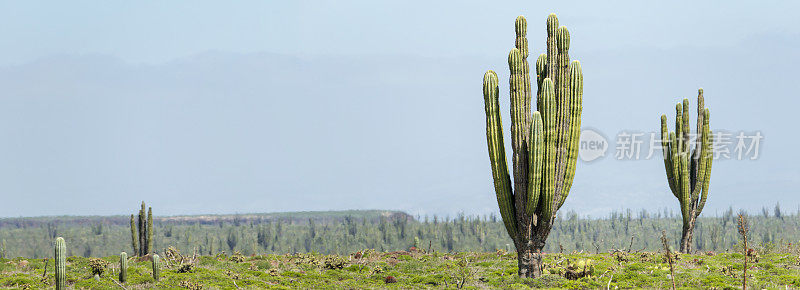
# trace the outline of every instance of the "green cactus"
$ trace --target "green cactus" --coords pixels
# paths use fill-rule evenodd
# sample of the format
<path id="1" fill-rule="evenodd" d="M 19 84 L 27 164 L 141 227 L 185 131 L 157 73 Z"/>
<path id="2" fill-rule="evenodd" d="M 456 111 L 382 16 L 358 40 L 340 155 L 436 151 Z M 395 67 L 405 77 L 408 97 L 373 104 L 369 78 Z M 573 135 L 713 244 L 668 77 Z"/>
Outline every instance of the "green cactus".
<path id="1" fill-rule="evenodd" d="M 147 254 L 147 246 L 145 236 L 146 238 L 146 218 L 145 205 L 144 200 L 141 205 L 141 208 L 137 216 L 138 236 L 138 241 L 139 247 L 138 256 L 143 256 Z"/>
<path id="2" fill-rule="evenodd" d="M 127 253 L 123 252 L 120 255 L 120 263 L 119 268 L 120 266 L 119 281 L 124 284 L 127 280 L 127 270 L 128 260 Z"/>
<path id="3" fill-rule="evenodd" d="M 149 254 L 150 249 L 154 247 L 153 242 L 153 225 L 152 212 L 152 208 L 150 207 L 148 208 L 147 223 L 147 238 L 146 236 L 147 244 L 147 248 Z"/>
<path id="4" fill-rule="evenodd" d="M 55 265 L 55 278 L 56 282 L 55 288 L 58 290 L 66 289 L 66 247 L 64 239 L 62 237 L 58 237 L 55 242 L 55 251 L 54 255 Z"/>
<path id="5" fill-rule="evenodd" d="M 580 62 L 569 60 L 569 31 L 564 27 L 559 27 L 556 15 L 552 13 L 547 20 L 547 52 L 539 55 L 535 64 L 537 90 L 535 103 L 538 110 L 533 111 L 531 82 L 528 55 L 527 24 L 524 16 L 517 17 L 515 23 L 516 40 L 508 58 L 510 73 L 509 87 L 511 100 L 511 133 L 513 184 L 508 169 L 499 104 L 499 83 L 496 73 L 490 70 L 483 77 L 483 91 L 485 103 L 488 148 L 495 190 L 503 222 L 518 251 L 519 275 L 523 277 L 537 277 L 542 273 L 541 252 L 554 221 L 556 212 L 563 204 L 572 185 L 577 161 L 582 107 L 583 79 Z"/>
<path id="6" fill-rule="evenodd" d="M 160 258 L 158 254 L 154 254 L 152 257 L 152 271 L 153 277 L 155 281 L 159 281 L 160 277 L 160 262 L 161 264 Z"/>
<path id="7" fill-rule="evenodd" d="M 136 232 L 136 226 L 134 216 L 135 215 L 131 214 L 130 219 L 131 242 L 131 243 L 133 251 L 133 255 L 136 255 L 138 252 L 138 246 Z"/>
<path id="8" fill-rule="evenodd" d="M 154 247 L 153 242 L 153 225 L 152 208 L 147 208 L 143 200 L 136 222 L 134 224 L 134 215 L 131 215 L 131 240 L 134 253 L 139 256 L 144 256 L 150 253 L 152 248 Z"/>
<path id="9" fill-rule="evenodd" d="M 689 104 L 688 98 L 676 105 L 676 120 L 675 131 L 668 131 L 666 114 L 661 116 L 661 137 L 665 168 L 668 184 L 671 191 L 680 203 L 683 225 L 681 244 L 681 253 L 691 253 L 692 237 L 697 217 L 701 214 L 707 198 L 711 167 L 713 159 L 713 136 L 709 126 L 710 116 L 709 109 L 704 107 L 703 89 L 698 89 L 697 132 L 694 148 L 690 145 Z"/>

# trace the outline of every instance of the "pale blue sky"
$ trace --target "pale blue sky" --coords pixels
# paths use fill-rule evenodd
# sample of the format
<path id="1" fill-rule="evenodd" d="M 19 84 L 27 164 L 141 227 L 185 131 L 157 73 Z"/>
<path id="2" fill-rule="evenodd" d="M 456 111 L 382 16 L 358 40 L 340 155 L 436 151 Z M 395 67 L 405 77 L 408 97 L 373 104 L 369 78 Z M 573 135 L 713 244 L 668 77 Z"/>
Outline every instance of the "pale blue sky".
<path id="1" fill-rule="evenodd" d="M 486 69 L 495 69 L 501 76 L 501 91 L 507 88 L 506 56 L 513 43 L 513 20 L 520 13 L 528 18 L 531 51 L 543 51 L 545 17 L 553 11 L 572 33 L 571 57 L 582 61 L 586 80 L 583 124 L 612 137 L 622 130 L 649 132 L 658 129 L 660 114 L 674 114 L 674 103 L 687 96 L 693 103 L 697 87 L 704 87 L 714 129 L 760 131 L 765 136 L 759 161 L 719 161 L 714 166 L 708 213 L 720 212 L 730 205 L 752 210 L 779 202 L 793 211 L 800 203 L 796 190 L 800 184 L 794 108 L 799 105 L 796 63 L 800 62 L 800 21 L 796 16 L 800 3 L 784 1 L 706 3 L 629 1 L 612 4 L 583 1 L 566 4 L 463 2 L 451 3 L 359 1 L 240 1 L 236 3 L 212 1 L 103 1 L 1 1 L 0 6 L 0 141 L 0 216 L 122 214 L 133 212 L 140 200 L 147 200 L 159 214 L 184 214 L 380 208 L 404 210 L 416 214 L 492 213 L 496 208 L 485 144 L 481 78 Z M 616 208 L 676 209 L 677 201 L 668 193 L 661 160 L 619 161 L 608 158 L 578 166 L 575 187 L 564 207 L 599 217 Z"/>

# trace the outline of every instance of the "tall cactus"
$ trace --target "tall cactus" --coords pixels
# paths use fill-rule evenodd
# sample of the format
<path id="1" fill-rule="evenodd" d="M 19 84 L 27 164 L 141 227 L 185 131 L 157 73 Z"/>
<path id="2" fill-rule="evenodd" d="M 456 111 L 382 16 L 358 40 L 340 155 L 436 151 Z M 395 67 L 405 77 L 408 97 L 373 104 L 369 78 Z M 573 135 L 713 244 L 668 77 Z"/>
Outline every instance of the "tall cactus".
<path id="1" fill-rule="evenodd" d="M 62 237 L 58 237 L 55 242 L 54 258 L 55 262 L 55 277 L 56 283 L 55 288 L 58 290 L 66 289 L 66 247 L 64 239 Z"/>
<path id="2" fill-rule="evenodd" d="M 536 58 L 535 68 L 537 89 L 535 103 L 538 110 L 531 112 L 533 105 L 530 72 L 528 58 L 527 22 L 523 16 L 517 17 L 515 24 L 516 40 L 508 58 L 510 73 L 509 85 L 511 100 L 511 132 L 513 185 L 508 170 L 498 97 L 499 93 L 498 77 L 493 70 L 486 71 L 483 81 L 487 130 L 487 141 L 494 185 L 500 211 L 506 230 L 513 240 L 518 253 L 519 275 L 523 277 L 538 277 L 542 270 L 542 258 L 541 251 L 549 234 L 558 209 L 562 206 L 571 188 L 576 166 L 580 132 L 580 119 L 582 110 L 583 78 L 579 61 L 570 62 L 568 53 L 570 41 L 567 27 L 559 27 L 556 15 L 551 13 L 546 21 L 547 41 L 547 50 Z"/>
<path id="3" fill-rule="evenodd" d="M 135 225 L 134 222 L 134 216 L 131 214 L 131 237 L 134 253 L 140 256 L 144 256 L 150 253 L 150 251 L 153 246 L 153 231 L 152 208 L 147 208 L 145 203 L 143 200 Z"/>
<path id="4" fill-rule="evenodd" d="M 161 264 L 160 258 L 158 254 L 154 254 L 152 257 L 152 274 L 155 281 L 159 281 L 160 277 L 160 262 Z"/>
<path id="5" fill-rule="evenodd" d="M 123 252 L 120 255 L 120 263 L 119 268 L 120 266 L 119 281 L 124 284 L 127 280 L 127 265 L 128 265 L 127 261 L 128 257 L 127 258 L 127 253 Z"/>
<path id="6" fill-rule="evenodd" d="M 681 252 L 690 253 L 692 246 L 692 237 L 697 218 L 702 211 L 708 196 L 710 174 L 713 157 L 713 136 L 709 126 L 710 118 L 709 109 L 704 107 L 703 89 L 698 89 L 697 118 L 697 134 L 693 149 L 690 141 L 689 100 L 685 99 L 676 105 L 676 122 L 675 131 L 668 131 L 666 114 L 661 116 L 661 140 L 666 174 L 670 190 L 680 203 L 683 226 L 681 245 Z"/>

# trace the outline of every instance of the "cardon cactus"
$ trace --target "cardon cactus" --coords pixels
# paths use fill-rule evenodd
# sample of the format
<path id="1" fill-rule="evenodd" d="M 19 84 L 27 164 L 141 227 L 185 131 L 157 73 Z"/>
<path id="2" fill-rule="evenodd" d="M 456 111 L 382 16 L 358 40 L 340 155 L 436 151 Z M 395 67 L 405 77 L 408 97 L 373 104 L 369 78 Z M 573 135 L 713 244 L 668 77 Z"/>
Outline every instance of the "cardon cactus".
<path id="1" fill-rule="evenodd" d="M 152 208 L 147 208 L 143 200 L 135 225 L 133 219 L 133 214 L 131 217 L 131 236 L 134 253 L 140 256 L 144 256 L 150 253 L 152 248 L 154 247 L 153 242 L 153 231 Z"/>
<path id="2" fill-rule="evenodd" d="M 160 262 L 161 264 L 160 258 L 158 254 L 154 254 L 152 257 L 152 271 L 153 277 L 155 281 L 159 281 L 160 275 Z"/>
<path id="3" fill-rule="evenodd" d="M 55 287 L 57 290 L 66 289 L 66 247 L 64 239 L 62 237 L 58 237 L 55 242 L 55 251 L 54 255 L 55 265 L 55 281 L 56 279 Z"/>
<path id="4" fill-rule="evenodd" d="M 127 280 L 127 262 L 128 256 L 127 258 L 127 253 L 123 252 L 120 255 L 120 263 L 119 268 L 120 266 L 119 281 L 124 284 Z"/>
<path id="5" fill-rule="evenodd" d="M 510 74 L 511 133 L 513 184 L 507 168 L 498 96 L 500 92 L 496 72 L 490 70 L 484 75 L 483 86 L 487 128 L 487 140 L 494 184 L 501 215 L 506 229 L 514 242 L 518 255 L 519 275 L 523 277 L 538 277 L 542 272 L 542 257 L 541 252 L 556 216 L 556 212 L 563 204 L 572 186 L 578 154 L 582 108 L 583 78 L 579 61 L 570 62 L 568 53 L 570 42 L 569 31 L 563 26 L 559 27 L 556 15 L 551 13 L 546 21 L 547 41 L 547 52 L 538 56 L 535 66 L 537 89 L 534 101 L 528 59 L 527 22 L 521 15 L 515 20 L 516 47 L 511 50 L 508 59 Z M 534 104 L 537 110 L 531 113 Z"/>
<path id="6" fill-rule="evenodd" d="M 680 203 L 683 226 L 680 252 L 691 253 L 692 236 L 697 218 L 702 211 L 708 196 L 709 184 L 713 154 L 713 136 L 709 126 L 710 116 L 709 109 L 704 107 L 703 89 L 699 89 L 698 93 L 696 138 L 693 147 L 690 141 L 689 100 L 685 99 L 676 105 L 676 122 L 675 131 L 668 131 L 666 114 L 661 116 L 661 138 L 666 174 L 670 190 Z"/>

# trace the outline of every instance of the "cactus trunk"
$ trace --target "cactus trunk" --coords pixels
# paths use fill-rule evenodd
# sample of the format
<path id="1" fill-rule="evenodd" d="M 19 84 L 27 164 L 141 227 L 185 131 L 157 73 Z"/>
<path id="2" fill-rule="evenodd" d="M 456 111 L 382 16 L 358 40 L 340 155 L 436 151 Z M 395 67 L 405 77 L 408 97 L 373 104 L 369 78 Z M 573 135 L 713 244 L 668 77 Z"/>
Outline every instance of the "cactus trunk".
<path id="1" fill-rule="evenodd" d="M 62 237 L 58 237 L 55 242 L 55 251 L 54 255 L 55 265 L 55 281 L 56 279 L 55 288 L 58 290 L 66 289 L 66 247 L 64 239 Z"/>
<path id="2" fill-rule="evenodd" d="M 541 239 L 535 238 L 534 241 L 520 245 L 517 249 L 519 275 L 525 277 L 539 277 L 543 272 L 542 253 L 545 243 L 545 241 Z"/>
<path id="3" fill-rule="evenodd" d="M 556 212 L 564 202 L 570 190 L 575 172 L 580 133 L 580 119 L 582 108 L 583 77 L 579 61 L 569 61 L 569 33 L 565 27 L 559 27 L 556 15 L 552 13 L 547 20 L 547 51 L 537 57 L 535 68 L 537 89 L 536 98 L 536 111 L 533 111 L 532 89 L 528 58 L 527 21 L 520 15 L 515 22 L 516 42 L 508 57 L 510 74 L 509 89 L 511 100 L 511 146 L 513 174 L 513 185 L 508 169 L 505 152 L 498 96 L 499 88 L 497 75 L 491 70 L 484 75 L 483 90 L 485 101 L 488 149 L 494 184 L 501 216 L 507 231 L 514 243 L 518 253 L 518 274 L 522 277 L 538 277 L 542 272 L 542 256 L 541 252 L 556 216 Z"/>
<path id="4" fill-rule="evenodd" d="M 694 147 L 691 149 L 690 135 L 689 100 L 685 99 L 676 105 L 676 123 L 674 132 L 668 132 L 667 119 L 666 115 L 661 115 L 661 134 L 665 168 L 668 184 L 672 193 L 679 201 L 683 222 L 681 244 L 681 252 L 690 253 L 692 249 L 692 238 L 697 218 L 701 213 L 708 196 L 711 165 L 713 160 L 713 137 L 709 125 L 710 114 L 708 109 L 704 107 L 703 89 L 699 89 L 698 94 L 697 125 L 697 134 Z"/>

